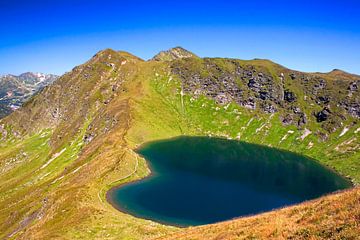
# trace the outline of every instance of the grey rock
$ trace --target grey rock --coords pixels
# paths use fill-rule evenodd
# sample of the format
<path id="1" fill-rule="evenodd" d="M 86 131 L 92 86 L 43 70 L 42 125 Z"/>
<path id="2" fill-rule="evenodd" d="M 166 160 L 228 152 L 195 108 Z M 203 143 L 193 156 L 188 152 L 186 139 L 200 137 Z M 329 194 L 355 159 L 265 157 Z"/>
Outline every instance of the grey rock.
<path id="1" fill-rule="evenodd" d="M 352 84 L 351 82 L 348 88 L 348 90 L 352 91 L 353 92 L 357 90 L 358 90 L 358 86 L 356 82 L 352 82 Z"/>
<path id="2" fill-rule="evenodd" d="M 295 93 L 292 92 L 288 90 L 285 90 L 284 93 L 284 100 L 288 102 L 292 102 L 296 101 L 296 98 Z"/>
<path id="3" fill-rule="evenodd" d="M 295 80 L 296 78 L 296 74 L 294 73 L 292 73 L 289 75 L 292 80 Z"/>
<path id="4" fill-rule="evenodd" d="M 305 113 L 301 113 L 297 124 L 298 126 L 299 127 L 303 127 L 301 126 L 306 125 L 307 121 L 307 118 Z"/>
<path id="5" fill-rule="evenodd" d="M 330 97 L 328 96 L 319 96 L 316 101 L 318 105 L 319 104 L 328 104 L 330 101 Z"/>
<path id="6" fill-rule="evenodd" d="M 328 109 L 330 108 L 325 107 L 324 109 L 319 112 L 315 114 L 317 122 L 321 122 L 326 121 L 329 117 L 331 113 L 332 112 Z"/>
<path id="7" fill-rule="evenodd" d="M 285 116 L 281 116 L 280 119 L 283 125 L 289 125 L 293 123 L 293 116 L 290 114 L 286 114 Z"/>

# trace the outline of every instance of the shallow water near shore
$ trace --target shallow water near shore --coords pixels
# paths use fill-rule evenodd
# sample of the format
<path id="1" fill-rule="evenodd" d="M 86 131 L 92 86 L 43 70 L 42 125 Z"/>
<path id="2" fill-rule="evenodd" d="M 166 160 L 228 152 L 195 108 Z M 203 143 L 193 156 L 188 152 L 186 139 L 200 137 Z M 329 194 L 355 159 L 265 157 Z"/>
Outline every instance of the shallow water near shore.
<path id="1" fill-rule="evenodd" d="M 205 137 L 180 137 L 176 138 L 148 143 L 140 147 L 137 152 L 146 159 L 152 172 L 150 176 L 139 181 L 126 184 L 111 190 L 108 194 L 108 198 L 112 204 L 120 210 L 141 218 L 149 219 L 166 224 L 180 226 L 199 225 L 212 223 L 262 212 L 312 199 L 334 191 L 352 187 L 351 182 L 312 159 L 296 154 L 267 147 L 237 141 Z"/>

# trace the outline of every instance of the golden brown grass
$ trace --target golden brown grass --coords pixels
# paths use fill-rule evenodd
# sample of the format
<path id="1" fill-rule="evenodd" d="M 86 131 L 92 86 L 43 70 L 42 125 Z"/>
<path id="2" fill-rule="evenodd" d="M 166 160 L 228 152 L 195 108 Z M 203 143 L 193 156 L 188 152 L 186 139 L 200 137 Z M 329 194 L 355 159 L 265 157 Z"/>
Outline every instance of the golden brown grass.
<path id="1" fill-rule="evenodd" d="M 262 214 L 219 223 L 215 224 L 189 228 L 169 236 L 162 237 L 161 240 L 169 239 L 219 239 L 315 239 L 360 239 L 360 188 L 358 187 L 353 189 L 330 195 L 298 205 Z"/>

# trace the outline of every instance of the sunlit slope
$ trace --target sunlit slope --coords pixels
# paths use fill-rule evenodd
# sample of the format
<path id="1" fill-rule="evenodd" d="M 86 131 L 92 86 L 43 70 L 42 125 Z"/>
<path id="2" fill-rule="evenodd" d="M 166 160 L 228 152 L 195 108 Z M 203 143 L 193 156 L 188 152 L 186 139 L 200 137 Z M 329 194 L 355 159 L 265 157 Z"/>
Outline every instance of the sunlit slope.
<path id="1" fill-rule="evenodd" d="M 355 239 L 359 239 L 360 233 L 360 188 L 328 196 L 312 201 L 304 203 L 299 205 L 249 217 L 241 218 L 237 220 L 228 221 L 216 224 L 186 229 L 178 233 L 160 238 L 161 239 L 190 239 L 194 240 L 199 239 Z"/>
<path id="2" fill-rule="evenodd" d="M 125 179 L 127 181 L 145 176 L 149 172 L 142 160 L 137 158 L 125 140 L 125 136 L 133 121 L 131 106 L 133 101 L 141 95 L 142 81 L 140 70 L 143 61 L 126 53 L 120 53 L 110 50 L 106 50 L 97 54 L 94 58 L 65 75 L 52 86 L 43 91 L 22 109 L 3 120 L 1 151 L 0 159 L 2 172 L 0 178 L 3 183 L 1 187 L 1 195 L 0 229 L 1 237 L 7 237 L 23 239 L 59 239 L 119 237 L 129 236 L 141 239 L 145 236 L 159 236 L 170 228 L 122 214 L 108 205 L 104 197 L 109 184 L 130 175 L 136 168 L 136 173 Z"/>
<path id="3" fill-rule="evenodd" d="M 349 177 L 356 183 L 360 182 L 359 143 L 360 126 L 357 114 L 359 99 L 359 77 L 343 73 L 340 79 L 330 74 L 309 74 L 292 71 L 266 60 L 243 61 L 230 59 L 203 59 L 187 54 L 181 54 L 181 48 L 167 58 L 168 51 L 162 54 L 162 60 L 144 61 L 126 52 L 117 52 L 109 49 L 100 52 L 87 62 L 73 69 L 32 99 L 22 108 L 1 121 L 0 128 L 1 139 L 0 146 L 0 238 L 33 239 L 151 239 L 183 230 L 128 216 L 114 209 L 105 199 L 106 192 L 112 186 L 144 177 L 150 173 L 144 161 L 131 150 L 145 141 L 182 135 L 210 135 L 243 140 L 298 152 L 314 158 Z M 348 204 L 349 211 L 341 211 L 327 217 L 335 218 L 341 214 L 353 219 L 357 210 L 355 205 Z M 338 206 L 329 197 L 325 206 L 330 210 Z M 356 189 L 340 197 L 359 196 Z M 284 221 L 292 222 L 293 218 L 283 217 Z M 353 224 L 348 231 L 355 231 Z M 337 221 L 331 225 L 335 230 Z"/>

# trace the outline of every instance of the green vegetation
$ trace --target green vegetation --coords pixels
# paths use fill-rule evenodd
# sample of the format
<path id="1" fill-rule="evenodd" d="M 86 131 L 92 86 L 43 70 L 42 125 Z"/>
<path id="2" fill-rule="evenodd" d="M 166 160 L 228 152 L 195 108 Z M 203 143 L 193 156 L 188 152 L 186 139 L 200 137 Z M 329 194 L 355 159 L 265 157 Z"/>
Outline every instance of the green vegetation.
<path id="1" fill-rule="evenodd" d="M 314 134 L 304 135 L 308 130 L 315 134 L 320 128 L 318 122 L 310 120 L 304 129 L 299 129 L 293 125 L 283 125 L 279 119 L 280 112 L 271 114 L 267 114 L 257 110 L 251 110 L 243 108 L 234 103 L 230 103 L 225 105 L 218 105 L 215 101 L 202 96 L 198 98 L 188 95 L 183 96 L 183 101 L 180 92 L 180 84 L 179 80 L 168 81 L 172 77 L 156 77 L 152 84 L 152 86 L 162 101 L 162 105 L 149 100 L 144 102 L 155 104 L 148 109 L 156 109 L 155 118 L 165 116 L 166 105 L 171 107 L 173 113 L 166 121 L 166 118 L 160 126 L 164 126 L 164 123 L 174 121 L 178 124 L 182 134 L 193 135 L 201 135 L 218 136 L 226 138 L 236 139 L 248 142 L 261 144 L 295 152 L 303 154 L 313 158 L 333 168 L 342 174 L 352 179 L 356 184 L 360 182 L 360 162 L 358 161 L 360 153 L 357 149 L 360 143 L 358 138 L 360 125 L 359 123 L 354 124 L 352 119 L 343 122 L 343 126 L 349 126 L 345 134 L 341 134 L 344 128 L 339 129 L 334 132 L 330 133 L 327 140 L 323 140 Z M 157 122 L 153 118 L 150 122 Z M 149 117 L 151 114 L 143 114 Z"/>
<path id="2" fill-rule="evenodd" d="M 204 60 L 196 57 L 172 62 L 152 61 L 146 62 L 130 54 L 107 49 L 99 53 L 86 63 L 75 68 L 28 102 L 23 108 L 0 121 L 0 215 L 0 238 L 29 239 L 148 239 L 179 231 L 179 229 L 136 218 L 117 211 L 105 199 L 107 191 L 113 186 L 145 177 L 149 172 L 145 160 L 137 156 L 131 149 L 147 141 L 182 135 L 205 135 L 218 136 L 266 145 L 305 154 L 335 169 L 356 183 L 360 182 L 359 144 L 360 125 L 354 117 L 348 116 L 341 121 L 343 125 L 330 132 L 313 118 L 314 112 L 322 108 L 304 100 L 302 85 L 285 77 L 285 85 L 296 94 L 300 106 L 309 119 L 305 126 L 299 127 L 294 124 L 284 125 L 280 120 L 289 110 L 292 104 L 287 104 L 274 113 L 266 113 L 258 108 L 248 109 L 236 103 L 218 104 L 215 100 L 203 95 L 197 96 L 185 91 L 181 76 L 173 72 L 173 66 L 182 66 L 190 75 L 199 70 L 202 77 L 223 76 L 217 68 L 226 73 L 234 71 L 233 60 L 215 59 L 208 62 L 217 66 L 208 71 L 204 66 Z M 239 61 L 240 66 L 252 67 L 274 77 L 276 86 L 280 85 L 279 70 L 288 75 L 289 70 L 266 60 Z M 239 86 L 246 87 L 241 79 L 237 79 Z M 253 97 L 253 93 L 249 91 L 244 96 Z M 330 82 L 334 77 L 326 75 Z M 340 85 L 329 86 L 334 89 Z"/>

